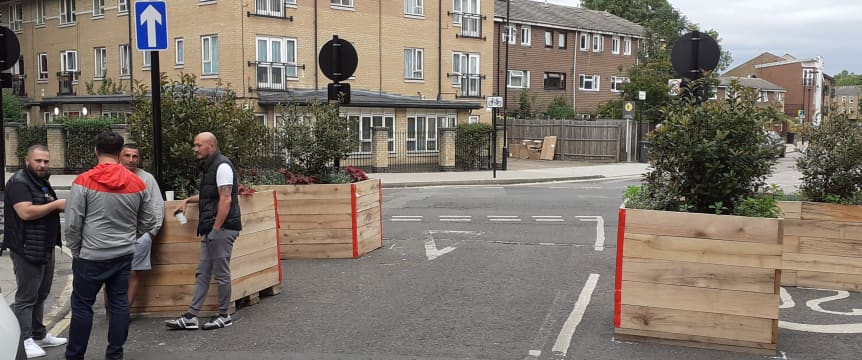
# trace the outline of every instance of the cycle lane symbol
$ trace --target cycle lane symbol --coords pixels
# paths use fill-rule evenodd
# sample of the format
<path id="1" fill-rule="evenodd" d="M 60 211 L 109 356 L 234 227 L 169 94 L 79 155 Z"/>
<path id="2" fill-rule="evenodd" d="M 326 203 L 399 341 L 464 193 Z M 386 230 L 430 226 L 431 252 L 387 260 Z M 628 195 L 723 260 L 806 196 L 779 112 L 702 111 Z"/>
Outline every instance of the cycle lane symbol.
<path id="1" fill-rule="evenodd" d="M 862 309 L 856 308 L 851 308 L 850 311 L 836 311 L 824 309 L 822 305 L 832 301 L 847 299 L 850 295 L 849 291 L 837 290 L 802 288 L 798 289 L 811 290 L 831 293 L 826 296 L 822 296 L 806 301 L 805 306 L 816 312 L 833 315 L 846 316 L 860 320 L 858 322 L 854 322 L 830 324 L 811 324 L 785 321 L 779 320 L 779 327 L 790 330 L 831 334 L 851 334 L 862 333 Z M 797 306 L 791 295 L 783 286 L 780 290 L 781 300 L 780 309 L 789 309 Z"/>

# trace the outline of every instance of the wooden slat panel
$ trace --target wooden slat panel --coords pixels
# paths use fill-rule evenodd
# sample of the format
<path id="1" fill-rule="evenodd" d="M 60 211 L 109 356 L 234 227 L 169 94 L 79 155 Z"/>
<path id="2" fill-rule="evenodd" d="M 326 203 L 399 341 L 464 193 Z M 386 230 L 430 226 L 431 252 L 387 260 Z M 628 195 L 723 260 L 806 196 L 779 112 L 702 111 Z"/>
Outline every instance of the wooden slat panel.
<path id="1" fill-rule="evenodd" d="M 282 259 L 291 258 L 352 258 L 353 254 L 352 244 L 302 244 L 298 245 L 281 245 L 281 255 Z"/>
<path id="2" fill-rule="evenodd" d="M 745 266 L 762 268 L 781 269 L 781 263 L 782 246 L 778 244 L 771 245 L 767 244 L 732 241 L 699 239 L 664 236 L 633 234 L 626 232 L 625 239 L 624 256 L 651 259 L 673 260 L 720 265 Z M 628 229 L 628 210 L 627 212 L 627 231 Z"/>
<path id="3" fill-rule="evenodd" d="M 339 229 L 350 229 L 352 226 L 352 220 L 349 212 L 341 214 L 320 214 L 312 215 L 290 214 L 284 215 L 280 213 L 280 223 L 281 229 L 286 230 L 320 229 L 320 228 Z"/>
<path id="4" fill-rule="evenodd" d="M 841 238 L 851 240 L 862 240 L 862 222 L 856 223 L 834 223 L 841 228 Z"/>
<path id="5" fill-rule="evenodd" d="M 862 275 L 853 274 L 830 273 L 807 271 L 798 271 L 796 277 L 796 286 L 800 286 L 816 288 L 842 290 L 862 292 Z"/>
<path id="6" fill-rule="evenodd" d="M 264 248 L 269 248 L 277 245 L 277 230 L 272 228 L 253 233 L 243 233 L 235 240 L 232 252 L 232 257 L 235 258 L 253 252 L 258 251 Z"/>
<path id="7" fill-rule="evenodd" d="M 282 245 L 311 244 L 341 244 L 352 243 L 352 229 L 335 229 L 324 228 L 320 229 L 288 230 L 280 230 L 280 241 Z"/>
<path id="8" fill-rule="evenodd" d="M 376 178 L 367 180 L 355 183 L 355 190 L 357 195 L 362 196 L 366 195 L 373 194 L 379 197 L 379 182 Z"/>
<path id="9" fill-rule="evenodd" d="M 146 311 L 158 307 L 183 306 L 188 307 L 192 300 L 195 286 L 193 282 L 185 285 L 159 285 L 142 287 L 136 298 L 134 312 Z M 278 284 L 278 270 L 276 266 L 236 279 L 232 283 L 231 301 L 235 301 L 253 293 L 257 293 L 261 290 Z M 218 292 L 216 283 L 212 281 L 205 301 L 205 305 L 217 306 Z"/>
<path id="10" fill-rule="evenodd" d="M 793 270 L 808 271 L 862 275 L 862 259 L 854 257 L 845 257 L 821 255 L 803 254 L 795 254 L 789 253 L 784 255 L 783 268 Z"/>
<path id="11" fill-rule="evenodd" d="M 772 328 L 775 320 L 763 318 L 681 310 L 640 306 L 622 305 L 621 310 L 621 328 L 652 331 L 670 334 L 684 334 L 690 336 L 702 337 L 701 341 L 723 343 L 729 345 L 761 347 L 752 343 L 768 344 L 772 343 Z M 735 341 L 741 341 L 746 343 L 740 343 Z M 724 340 L 735 340 L 730 342 Z"/>
<path id="12" fill-rule="evenodd" d="M 261 186 L 260 189 L 269 189 L 275 191 L 279 201 L 306 200 L 349 199 L 351 193 L 350 188 L 350 184 L 313 184 L 311 185 L 275 185 Z"/>
<path id="13" fill-rule="evenodd" d="M 784 219 L 801 219 L 802 206 L 802 202 L 798 201 L 779 201 L 778 205 L 783 214 Z"/>
<path id="14" fill-rule="evenodd" d="M 803 237 L 799 239 L 799 253 L 804 254 L 830 255 L 834 256 L 853 257 L 859 257 L 858 261 L 862 262 L 862 240 L 841 239 L 817 238 Z"/>
<path id="15" fill-rule="evenodd" d="M 723 351 L 741 352 L 767 356 L 775 355 L 777 344 L 758 343 L 747 341 L 703 337 L 690 335 L 666 333 L 646 330 L 639 330 L 616 328 L 614 338 L 623 341 L 648 342 L 650 343 L 689 347 Z"/>
<path id="16" fill-rule="evenodd" d="M 774 294 L 775 278 L 775 270 L 758 268 L 693 263 L 677 261 L 631 258 L 625 257 L 623 261 L 623 280 L 673 285 L 732 290 L 747 291 Z"/>
<path id="17" fill-rule="evenodd" d="M 177 264 L 197 264 L 199 259 L 200 249 L 200 239 L 195 241 L 185 242 L 153 243 L 151 258 L 152 265 Z M 236 239 L 232 255 L 234 257 L 238 257 L 263 248 L 275 246 L 277 233 L 275 229 L 274 228 L 252 233 L 243 233 Z"/>
<path id="18" fill-rule="evenodd" d="M 254 233 L 265 230 L 276 228 L 275 216 L 275 212 L 273 208 L 250 213 L 242 213 L 242 234 L 250 233 Z"/>
<path id="19" fill-rule="evenodd" d="M 824 237 L 831 238 L 840 238 L 842 233 L 842 224 L 830 221 L 802 220 L 785 220 L 784 225 L 784 232 L 786 236 Z"/>
<path id="20" fill-rule="evenodd" d="M 169 243 L 189 243 L 200 242 L 200 238 L 196 235 L 197 225 L 197 221 L 190 221 L 183 225 L 182 225 L 177 222 L 166 222 L 160 230 L 154 243 L 168 244 Z"/>
<path id="21" fill-rule="evenodd" d="M 197 266 L 197 262 L 193 264 L 173 264 L 154 266 L 152 270 L 143 273 L 142 282 L 145 286 L 170 285 L 184 285 L 194 283 L 195 274 Z"/>
<path id="22" fill-rule="evenodd" d="M 283 200 L 278 200 L 279 206 L 278 211 L 280 215 L 288 215 L 327 214 L 351 214 L 351 202 L 349 198 L 329 199 Z"/>
<path id="23" fill-rule="evenodd" d="M 862 222 L 862 206 L 833 204 L 814 202 L 802 202 L 802 219 L 807 220 L 822 220 L 848 222 Z"/>
<path id="24" fill-rule="evenodd" d="M 257 191 L 250 195 L 244 195 L 238 196 L 239 205 L 242 213 L 248 213 L 266 210 L 273 210 L 275 205 L 272 191 Z"/>
<path id="25" fill-rule="evenodd" d="M 779 295 L 762 293 L 700 288 L 681 286 L 645 283 L 630 281 L 623 281 L 622 288 L 622 304 L 705 312 L 733 315 L 757 317 L 771 319 L 778 319 L 779 303 Z"/>
<path id="26" fill-rule="evenodd" d="M 782 270 L 781 279 L 781 285 L 784 286 L 794 286 L 792 287 L 798 286 L 797 281 L 797 271 L 789 270 Z"/>
<path id="27" fill-rule="evenodd" d="M 799 244 L 800 238 L 799 236 L 785 235 L 783 244 L 783 251 L 786 255 L 786 253 L 799 253 Z"/>
<path id="28" fill-rule="evenodd" d="M 725 215 L 719 215 L 662 211 L 627 209 L 626 232 L 630 233 L 674 236 L 691 238 L 714 239 L 773 244 L 782 242 L 780 235 L 781 219 L 755 218 Z"/>
<path id="29" fill-rule="evenodd" d="M 356 207 L 357 212 L 366 210 L 371 209 L 377 209 L 380 205 L 380 201 L 379 194 L 374 193 L 372 194 L 365 195 L 357 198 Z"/>
<path id="30" fill-rule="evenodd" d="M 232 284 L 232 301 L 234 301 L 253 294 L 256 294 L 263 290 L 280 284 L 279 283 L 278 265 L 265 269 L 233 281 Z"/>
<path id="31" fill-rule="evenodd" d="M 380 209 L 376 207 L 375 208 L 367 209 L 363 211 L 358 212 L 356 218 L 358 226 L 362 226 L 376 223 L 379 228 L 380 225 Z"/>
<path id="32" fill-rule="evenodd" d="M 247 255 L 232 258 L 230 262 L 231 274 L 232 279 L 236 279 L 273 267 L 277 266 L 280 259 L 277 248 L 274 243 L 273 246 L 269 248 L 262 249 Z"/>

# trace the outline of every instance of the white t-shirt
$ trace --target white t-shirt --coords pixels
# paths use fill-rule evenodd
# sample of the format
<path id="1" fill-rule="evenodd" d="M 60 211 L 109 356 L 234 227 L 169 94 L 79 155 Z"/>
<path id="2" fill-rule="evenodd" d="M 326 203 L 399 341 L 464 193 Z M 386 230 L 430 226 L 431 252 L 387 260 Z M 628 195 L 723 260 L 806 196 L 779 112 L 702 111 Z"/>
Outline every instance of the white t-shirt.
<path id="1" fill-rule="evenodd" d="M 221 163 L 217 169 L 217 176 L 216 178 L 217 186 L 233 185 L 233 178 L 234 174 L 233 171 L 229 165 L 225 163 Z"/>

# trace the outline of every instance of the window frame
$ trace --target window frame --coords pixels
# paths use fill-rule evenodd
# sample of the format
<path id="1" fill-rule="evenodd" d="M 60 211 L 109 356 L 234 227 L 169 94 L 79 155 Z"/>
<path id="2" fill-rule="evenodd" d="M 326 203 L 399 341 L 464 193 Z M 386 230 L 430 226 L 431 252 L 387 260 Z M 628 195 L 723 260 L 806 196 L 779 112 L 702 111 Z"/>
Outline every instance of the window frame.
<path id="1" fill-rule="evenodd" d="M 554 38 L 553 35 L 553 31 L 545 31 L 545 47 L 548 48 L 553 48 L 553 42 Z"/>
<path id="2" fill-rule="evenodd" d="M 60 58 L 60 72 L 67 72 L 71 73 L 72 77 L 72 84 L 77 84 L 79 80 L 79 67 L 78 54 L 77 50 L 62 50 Z M 74 66 L 73 68 L 69 66 L 70 59 L 73 59 Z"/>
<path id="3" fill-rule="evenodd" d="M 480 79 L 481 75 L 481 54 L 461 51 L 453 51 L 453 69 L 452 74 L 457 81 L 453 81 L 453 87 L 458 88 L 463 90 L 462 78 L 465 76 L 475 75 L 476 85 L 475 93 L 468 90 L 472 90 L 472 82 L 475 77 L 471 77 L 466 80 L 471 83 L 467 85 L 468 93 L 467 95 L 461 94 L 462 97 L 476 97 L 481 96 L 481 83 Z M 467 70 L 465 71 L 455 71 L 456 63 L 460 70 Z M 471 72 L 472 67 L 476 69 L 476 73 Z M 462 65 L 464 65 L 465 69 L 460 69 Z"/>
<path id="4" fill-rule="evenodd" d="M 625 39 L 624 37 L 623 48 L 623 54 L 626 55 L 632 55 L 632 39 L 628 37 L 626 37 Z"/>
<path id="5" fill-rule="evenodd" d="M 592 50 L 594 52 L 601 52 L 603 51 L 604 41 L 604 36 L 600 34 L 593 34 L 592 41 L 593 45 Z"/>
<path id="6" fill-rule="evenodd" d="M 35 25 L 39 26 L 41 25 L 45 25 L 46 19 L 46 11 L 45 0 L 37 0 L 36 2 L 34 14 L 35 14 L 35 20 L 34 18 Z"/>
<path id="7" fill-rule="evenodd" d="M 255 10 L 254 14 L 264 16 L 280 17 L 284 17 L 285 11 L 286 0 L 255 0 Z M 274 6 L 278 9 L 273 9 L 272 1 L 278 1 L 280 5 Z"/>
<path id="8" fill-rule="evenodd" d="M 60 25 L 69 25 L 76 24 L 77 20 L 76 9 L 76 0 L 60 0 L 60 11 L 59 15 L 60 21 Z"/>
<path id="9" fill-rule="evenodd" d="M 19 2 L 9 4 L 9 28 L 14 32 L 21 32 L 23 29 L 23 3 Z"/>
<path id="10" fill-rule="evenodd" d="M 629 83 L 630 81 L 631 80 L 627 77 L 621 76 L 612 76 L 611 78 L 611 82 L 610 91 L 614 93 L 622 93 L 623 91 L 624 90 L 618 88 L 620 84 Z"/>
<path id="11" fill-rule="evenodd" d="M 612 54 L 620 55 L 621 45 L 620 37 L 616 36 L 615 36 L 613 37 L 612 38 Z"/>
<path id="12" fill-rule="evenodd" d="M 509 70 L 507 74 L 506 81 L 506 85 L 508 88 L 519 89 L 530 89 L 530 72 L 526 70 Z M 519 78 L 521 83 L 520 85 L 514 85 L 512 79 Z"/>
<path id="13" fill-rule="evenodd" d="M 424 48 L 411 48 L 404 48 L 403 69 L 404 80 L 424 80 Z M 410 54 L 411 65 L 412 69 L 408 69 L 408 54 Z"/>
<path id="14" fill-rule="evenodd" d="M 152 61 L 152 51 L 141 51 L 142 53 L 142 68 L 145 70 L 151 69 Z"/>
<path id="15" fill-rule="evenodd" d="M 104 17 L 105 13 L 105 0 L 93 0 L 93 7 L 92 16 L 95 17 Z"/>
<path id="16" fill-rule="evenodd" d="M 424 17 L 424 0 L 404 0 L 404 15 L 422 17 Z"/>
<path id="17" fill-rule="evenodd" d="M 532 35 L 531 28 L 529 25 L 522 25 L 520 31 L 520 44 L 523 46 L 531 46 L 531 39 Z"/>
<path id="18" fill-rule="evenodd" d="M 118 14 L 127 14 L 129 11 L 129 6 L 128 1 L 130 0 L 118 0 L 118 7 L 117 5 Z"/>
<path id="19" fill-rule="evenodd" d="M 579 50 L 582 51 L 589 51 L 590 49 L 590 38 L 591 38 L 589 33 L 580 33 L 579 38 Z"/>
<path id="20" fill-rule="evenodd" d="M 37 67 L 36 65 L 37 73 L 37 82 L 47 82 L 49 78 L 48 65 L 48 54 L 44 52 L 40 53 L 37 53 L 36 60 L 37 58 Z"/>
<path id="21" fill-rule="evenodd" d="M 359 138 L 359 142 L 357 150 L 352 154 L 371 154 L 372 148 L 373 127 L 383 126 L 388 128 L 388 154 L 394 154 L 396 150 L 395 145 L 395 131 L 397 125 L 395 121 L 396 116 L 394 112 L 382 111 L 378 112 L 362 112 L 358 113 L 352 112 L 343 113 L 341 116 L 356 120 L 357 131 Z M 366 129 L 364 125 L 366 119 L 369 120 L 367 132 L 368 137 L 365 137 Z M 368 150 L 362 150 L 366 145 Z M 379 125 L 375 122 L 379 118 Z"/>
<path id="22" fill-rule="evenodd" d="M 104 80 L 107 76 L 107 51 L 106 47 L 95 47 L 94 50 L 94 80 Z"/>
<path id="23" fill-rule="evenodd" d="M 517 26 L 511 24 L 507 26 L 504 26 L 504 30 L 503 34 L 501 38 L 502 42 L 504 43 L 508 42 L 509 45 L 513 45 L 517 44 L 517 40 L 518 34 Z"/>
<path id="24" fill-rule="evenodd" d="M 120 78 L 127 78 L 131 76 L 131 48 L 129 44 L 120 44 L 119 47 L 120 58 L 119 56 L 120 64 Z"/>
<path id="25" fill-rule="evenodd" d="M 567 84 L 566 73 L 562 72 L 545 72 L 543 78 L 543 90 L 566 90 Z M 548 86 L 548 80 L 554 78 L 559 79 L 559 87 Z"/>
<path id="26" fill-rule="evenodd" d="M 184 37 L 179 37 L 174 39 L 175 47 L 175 60 L 174 67 L 184 67 L 185 52 L 184 43 Z"/>
<path id="27" fill-rule="evenodd" d="M 330 0 L 330 5 L 331 7 L 344 8 L 355 8 L 355 5 L 354 0 Z"/>
<path id="28" fill-rule="evenodd" d="M 599 92 L 600 90 L 600 76 L 593 74 L 579 74 L 578 90 L 582 91 Z M 589 80 L 593 86 L 589 88 L 583 86 L 588 82 L 587 77 L 589 77 Z"/>
<path id="29" fill-rule="evenodd" d="M 557 47 L 560 49 L 566 49 L 567 47 L 567 33 L 565 32 L 559 32 L 557 36 Z"/>
<path id="30" fill-rule="evenodd" d="M 201 35 L 201 59 L 202 63 L 201 72 L 201 76 L 218 76 L 220 71 L 218 57 L 219 54 L 218 49 L 218 34 L 210 34 L 208 35 Z M 207 66 L 209 66 L 209 71 L 207 71 Z"/>

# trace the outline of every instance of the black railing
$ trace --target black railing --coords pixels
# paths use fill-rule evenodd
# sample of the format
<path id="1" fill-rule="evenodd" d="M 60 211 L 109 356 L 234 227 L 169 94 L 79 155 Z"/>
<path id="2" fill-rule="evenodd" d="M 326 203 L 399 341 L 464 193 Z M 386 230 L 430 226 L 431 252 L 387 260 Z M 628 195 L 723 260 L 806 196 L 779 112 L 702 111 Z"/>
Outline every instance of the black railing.
<path id="1" fill-rule="evenodd" d="M 285 9 L 285 1 L 281 0 L 256 0 L 256 6 L 254 11 L 248 11 L 246 15 L 250 17 L 253 16 L 283 19 L 293 21 L 293 16 L 287 16 Z"/>
<path id="2" fill-rule="evenodd" d="M 259 61 L 250 61 L 249 66 L 255 66 L 256 70 L 257 90 L 287 90 L 287 80 L 298 78 L 298 73 L 299 69 L 304 69 L 306 65 L 299 65 L 287 63 L 283 63 Z"/>
<path id="3" fill-rule="evenodd" d="M 485 76 L 481 74 L 454 74 L 453 77 L 454 77 L 456 86 L 458 86 L 460 90 L 456 97 L 478 98 L 482 97 L 481 90 L 481 84 Z"/>
<path id="4" fill-rule="evenodd" d="M 478 14 L 473 14 L 465 13 L 460 15 L 461 32 L 457 37 L 468 38 L 485 39 L 482 35 L 482 22 L 485 16 Z"/>
<path id="5" fill-rule="evenodd" d="M 74 96 L 75 94 L 73 86 L 74 81 L 76 80 L 77 72 L 66 71 L 62 71 L 57 73 L 58 83 L 58 96 L 70 95 Z"/>
<path id="6" fill-rule="evenodd" d="M 18 96 L 27 96 L 25 86 L 25 81 L 26 75 L 12 75 L 12 94 Z"/>

